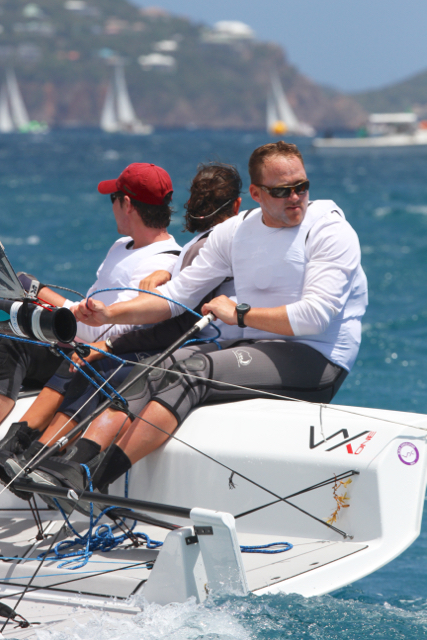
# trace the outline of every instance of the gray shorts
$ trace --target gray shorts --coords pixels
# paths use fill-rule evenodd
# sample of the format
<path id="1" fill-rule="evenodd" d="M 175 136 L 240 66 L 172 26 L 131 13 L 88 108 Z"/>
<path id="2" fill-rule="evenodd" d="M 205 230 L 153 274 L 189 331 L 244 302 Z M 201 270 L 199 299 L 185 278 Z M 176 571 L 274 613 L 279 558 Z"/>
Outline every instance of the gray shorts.
<path id="1" fill-rule="evenodd" d="M 241 341 L 223 341 L 221 351 L 213 344 L 205 344 L 186 347 L 176 352 L 146 378 L 137 382 L 124 394 L 129 403 L 129 409 L 136 416 L 150 400 L 158 402 L 174 414 L 180 425 L 192 408 L 201 404 L 265 397 L 260 391 L 271 392 L 282 396 L 314 402 L 329 403 L 336 393 L 347 375 L 347 371 L 329 361 L 316 350 L 304 344 L 283 340 L 273 340 Z M 126 383 L 137 375 L 141 368 L 135 367 L 127 378 Z M 236 389 L 222 383 L 230 383 L 247 388 Z"/>
<path id="2" fill-rule="evenodd" d="M 42 387 L 55 373 L 64 360 L 50 351 L 47 347 L 25 343 L 0 337 L 0 394 L 16 401 L 22 384 L 27 384 L 34 387 Z"/>

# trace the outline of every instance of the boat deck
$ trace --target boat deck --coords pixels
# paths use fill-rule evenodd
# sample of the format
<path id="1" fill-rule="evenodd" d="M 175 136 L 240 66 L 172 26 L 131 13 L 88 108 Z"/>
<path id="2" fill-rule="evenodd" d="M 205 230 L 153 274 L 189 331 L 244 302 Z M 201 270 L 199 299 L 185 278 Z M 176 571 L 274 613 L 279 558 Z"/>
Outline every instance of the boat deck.
<path id="1" fill-rule="evenodd" d="M 32 582 L 32 587 L 123 598 L 131 596 L 149 577 L 152 563 L 156 560 L 159 549 L 136 548 L 130 543 L 109 552 L 95 551 L 86 565 L 78 569 L 61 568 L 59 560 L 46 560 Z M 238 533 L 239 544 L 246 546 L 264 545 L 285 541 L 294 545 L 291 550 L 280 553 L 243 553 L 242 556 L 250 590 L 255 591 L 313 570 L 367 548 L 367 544 L 341 541 L 315 540 L 285 536 L 279 540 L 277 535 Z M 44 530 L 48 537 L 41 541 L 36 539 L 37 529 L 35 525 L 30 525 L 27 519 L 16 517 L 10 519 L 0 518 L 0 557 L 5 565 L 0 580 L 0 591 L 4 585 L 26 585 L 40 563 L 37 557 L 48 550 L 55 536 L 64 524 L 60 519 L 44 521 Z M 146 533 L 151 540 L 164 541 L 168 531 L 151 525 L 139 524 L 134 531 Z M 87 522 L 77 522 L 72 524 L 78 533 L 83 534 L 87 531 Z M 61 534 L 55 544 L 74 537 Z"/>

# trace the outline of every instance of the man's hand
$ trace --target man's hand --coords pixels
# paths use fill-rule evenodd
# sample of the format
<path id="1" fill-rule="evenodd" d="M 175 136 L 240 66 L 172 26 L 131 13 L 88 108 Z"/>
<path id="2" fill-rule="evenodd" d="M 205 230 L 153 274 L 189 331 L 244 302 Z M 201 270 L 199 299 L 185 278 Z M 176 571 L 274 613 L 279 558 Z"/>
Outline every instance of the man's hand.
<path id="1" fill-rule="evenodd" d="M 105 354 L 99 352 L 94 350 L 91 350 L 89 355 L 84 358 L 85 361 L 91 363 L 97 360 L 104 358 Z M 97 348 L 108 352 L 108 348 L 105 341 L 100 341 L 98 342 L 92 343 L 89 345 Z M 71 354 L 71 360 L 76 364 L 80 366 L 84 366 L 84 362 L 76 353 Z M 70 371 L 75 372 L 77 368 L 70 364 Z"/>
<path id="2" fill-rule="evenodd" d="M 109 323 L 109 310 L 103 302 L 90 298 L 84 300 L 77 304 L 72 306 L 71 309 L 77 320 L 82 322 L 90 326 L 100 326 Z"/>
<path id="3" fill-rule="evenodd" d="M 237 320 L 236 303 L 229 299 L 228 297 L 222 295 L 203 305 L 202 310 L 202 314 L 205 315 L 209 312 L 212 312 L 215 316 L 226 324 L 231 325 L 237 325 Z"/>
<path id="4" fill-rule="evenodd" d="M 159 286 L 163 285 L 171 279 L 171 275 L 169 271 L 163 270 L 159 270 L 154 272 L 148 276 L 144 279 L 140 281 L 138 288 L 144 290 L 153 291 Z"/>

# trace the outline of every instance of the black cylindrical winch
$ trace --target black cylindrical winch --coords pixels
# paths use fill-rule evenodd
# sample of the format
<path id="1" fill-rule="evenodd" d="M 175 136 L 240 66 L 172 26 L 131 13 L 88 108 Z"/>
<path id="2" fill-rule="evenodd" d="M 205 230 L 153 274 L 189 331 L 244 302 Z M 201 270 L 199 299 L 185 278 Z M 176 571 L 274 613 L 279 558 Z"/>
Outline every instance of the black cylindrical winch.
<path id="1" fill-rule="evenodd" d="M 74 340 L 77 330 L 77 324 L 74 316 L 70 310 L 66 308 L 47 309 L 35 304 L 28 300 L 16 301 L 5 299 L 0 299 L 0 333 L 50 343 L 69 343 Z"/>

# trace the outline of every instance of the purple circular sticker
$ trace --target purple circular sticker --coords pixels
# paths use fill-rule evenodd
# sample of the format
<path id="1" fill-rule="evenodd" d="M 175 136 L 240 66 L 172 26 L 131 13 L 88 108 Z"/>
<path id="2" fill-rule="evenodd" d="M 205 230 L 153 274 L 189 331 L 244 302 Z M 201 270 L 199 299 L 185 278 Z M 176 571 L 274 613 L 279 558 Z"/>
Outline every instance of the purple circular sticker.
<path id="1" fill-rule="evenodd" d="M 419 452 L 416 446 L 410 442 L 403 442 L 398 448 L 397 452 L 398 456 L 402 463 L 409 465 L 413 465 L 417 463 L 419 459 Z"/>

